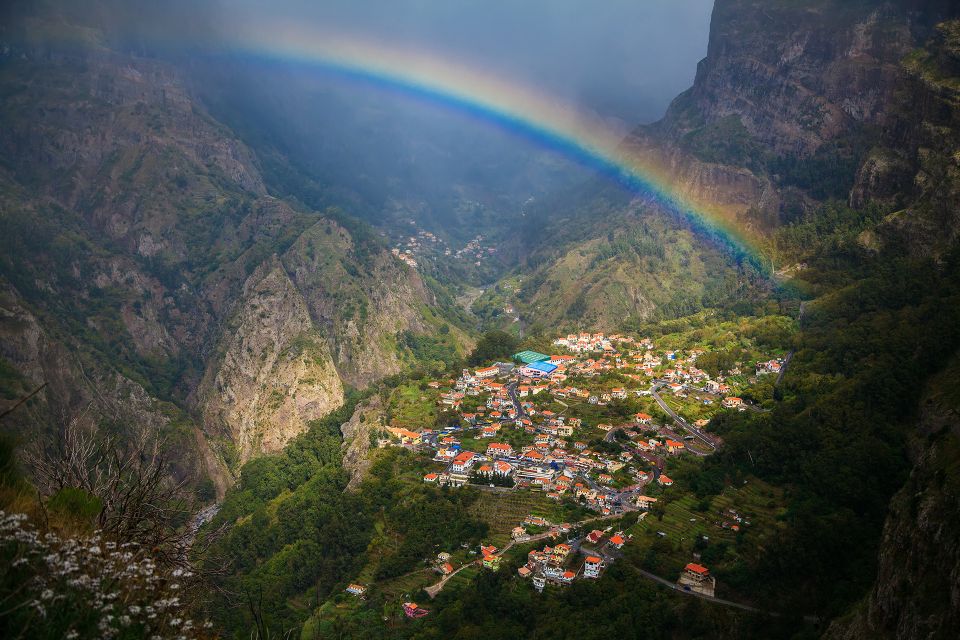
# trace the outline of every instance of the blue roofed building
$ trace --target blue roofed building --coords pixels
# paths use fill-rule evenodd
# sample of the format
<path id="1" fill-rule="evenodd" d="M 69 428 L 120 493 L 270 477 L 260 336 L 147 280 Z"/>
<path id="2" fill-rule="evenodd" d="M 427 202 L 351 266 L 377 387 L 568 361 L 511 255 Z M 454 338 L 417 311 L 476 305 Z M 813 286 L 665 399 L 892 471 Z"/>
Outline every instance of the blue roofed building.
<path id="1" fill-rule="evenodd" d="M 549 377 L 558 368 L 556 365 L 543 361 L 539 361 L 530 363 L 520 369 L 519 374 L 525 377 L 538 378 Z"/>

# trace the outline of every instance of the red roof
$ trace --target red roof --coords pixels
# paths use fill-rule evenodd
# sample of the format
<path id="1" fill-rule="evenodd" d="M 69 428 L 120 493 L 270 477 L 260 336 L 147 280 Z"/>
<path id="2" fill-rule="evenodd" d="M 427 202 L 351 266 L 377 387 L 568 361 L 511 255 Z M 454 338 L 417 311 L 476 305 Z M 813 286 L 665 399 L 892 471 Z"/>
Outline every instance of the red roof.
<path id="1" fill-rule="evenodd" d="M 594 556 L 590 556 L 586 558 L 586 562 L 594 564 L 600 563 L 601 561 L 602 560 L 598 557 Z"/>
<path id="2" fill-rule="evenodd" d="M 696 573 L 700 575 L 707 575 L 710 571 L 702 565 L 695 563 L 688 563 L 685 568 L 687 570 Z"/>

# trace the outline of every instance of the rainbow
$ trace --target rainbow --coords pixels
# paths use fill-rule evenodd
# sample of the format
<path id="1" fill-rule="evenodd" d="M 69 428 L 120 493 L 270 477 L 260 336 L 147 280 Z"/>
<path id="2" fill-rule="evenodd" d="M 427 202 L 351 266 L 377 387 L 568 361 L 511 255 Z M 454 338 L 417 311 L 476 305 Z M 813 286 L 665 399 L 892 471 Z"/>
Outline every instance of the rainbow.
<path id="1" fill-rule="evenodd" d="M 623 135 L 599 119 L 552 98 L 474 68 L 454 63 L 442 55 L 386 45 L 361 38 L 325 33 L 291 24 L 249 26 L 239 25 L 230 28 L 226 46 L 230 53 L 250 55 L 264 60 L 317 66 L 463 112 L 508 130 L 592 168 L 687 219 L 695 228 L 719 240 L 740 257 L 751 259 L 758 266 L 763 262 L 756 237 L 736 221 L 736 211 L 729 207 L 697 201 L 685 195 L 673 172 L 652 154 L 625 146 Z"/>

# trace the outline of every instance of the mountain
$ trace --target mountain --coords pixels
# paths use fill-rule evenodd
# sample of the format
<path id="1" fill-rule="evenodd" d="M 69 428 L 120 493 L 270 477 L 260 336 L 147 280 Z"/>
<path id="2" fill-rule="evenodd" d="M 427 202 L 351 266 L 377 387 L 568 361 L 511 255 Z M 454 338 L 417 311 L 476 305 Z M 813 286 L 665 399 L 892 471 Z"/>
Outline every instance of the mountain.
<path id="1" fill-rule="evenodd" d="M 46 386 L 13 419 L 13 430 L 25 433 L 29 425 L 52 434 L 75 419 L 99 427 L 149 421 L 175 440 L 188 476 L 212 474 L 222 492 L 229 482 L 228 470 L 260 452 L 279 450 L 290 438 L 343 403 L 345 386 L 362 387 L 411 366 L 416 359 L 402 336 L 427 334 L 454 354 L 466 340 L 456 313 L 410 268 L 393 258 L 371 231 L 336 211 L 315 212 L 270 196 L 254 153 L 206 110 L 189 90 L 182 73 L 168 63 L 118 51 L 96 30 L 71 23 L 54 13 L 26 19 L 5 28 L 1 70 L 3 135 L 0 144 L 0 211 L 3 233 L 3 361 L 6 404 L 46 382 Z"/>

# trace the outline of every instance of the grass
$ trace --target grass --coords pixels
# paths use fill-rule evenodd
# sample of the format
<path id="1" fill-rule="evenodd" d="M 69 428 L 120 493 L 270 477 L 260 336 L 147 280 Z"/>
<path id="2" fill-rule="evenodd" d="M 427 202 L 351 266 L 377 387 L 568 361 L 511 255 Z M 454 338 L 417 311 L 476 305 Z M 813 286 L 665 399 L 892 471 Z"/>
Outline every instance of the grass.
<path id="1" fill-rule="evenodd" d="M 426 427 L 431 429 L 435 424 L 438 416 L 436 403 L 439 393 L 435 390 L 429 389 L 423 390 L 416 381 L 396 387 L 389 399 L 390 421 L 394 426 L 415 430 Z"/>

